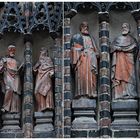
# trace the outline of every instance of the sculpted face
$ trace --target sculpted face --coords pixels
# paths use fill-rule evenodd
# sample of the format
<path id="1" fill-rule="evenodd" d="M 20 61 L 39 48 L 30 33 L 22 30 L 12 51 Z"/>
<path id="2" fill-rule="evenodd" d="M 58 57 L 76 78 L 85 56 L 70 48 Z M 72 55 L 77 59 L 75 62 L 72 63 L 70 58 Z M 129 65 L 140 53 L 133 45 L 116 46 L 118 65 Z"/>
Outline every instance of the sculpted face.
<path id="1" fill-rule="evenodd" d="M 11 45 L 8 47 L 8 54 L 10 57 L 14 57 L 16 52 L 16 50 L 15 46 Z"/>
<path id="2" fill-rule="evenodd" d="M 122 28 L 122 35 L 127 35 L 130 31 L 130 29 L 129 24 L 125 23 L 123 23 Z"/>
<path id="3" fill-rule="evenodd" d="M 43 60 L 46 56 L 47 58 L 48 53 L 47 55 L 47 50 L 43 48 L 41 48 L 40 55 L 40 60 Z"/>
<path id="4" fill-rule="evenodd" d="M 89 34 L 89 30 L 88 23 L 86 22 L 82 22 L 80 26 L 80 29 L 81 33 L 85 34 Z"/>

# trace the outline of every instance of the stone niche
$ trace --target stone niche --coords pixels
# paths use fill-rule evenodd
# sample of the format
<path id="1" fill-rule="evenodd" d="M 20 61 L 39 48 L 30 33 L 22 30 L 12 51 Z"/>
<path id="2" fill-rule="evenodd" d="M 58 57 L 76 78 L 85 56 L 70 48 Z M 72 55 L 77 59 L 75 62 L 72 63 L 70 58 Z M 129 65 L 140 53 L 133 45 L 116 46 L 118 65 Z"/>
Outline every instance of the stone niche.
<path id="1" fill-rule="evenodd" d="M 140 128 L 138 122 L 138 99 L 129 99 L 127 100 L 116 100 L 111 102 L 112 119 L 111 127 L 112 133 L 112 137 L 136 137 L 138 136 L 137 132 Z M 137 39 L 137 27 L 136 22 L 133 17 L 130 11 L 111 11 L 110 14 L 110 42 L 111 42 L 119 35 L 121 35 L 121 27 L 122 23 L 129 23 L 131 27 L 130 34 Z"/>
<path id="2" fill-rule="evenodd" d="M 97 113 L 98 107 L 97 98 L 91 99 L 90 99 L 82 97 L 79 99 L 73 99 L 72 104 L 72 112 L 73 116 L 72 125 L 72 137 L 98 137 L 98 116 L 97 118 L 98 111 Z M 71 36 L 77 33 L 80 33 L 79 29 L 79 25 L 84 21 L 87 21 L 89 25 L 89 29 L 90 35 L 94 37 L 96 43 L 99 47 L 99 38 L 98 40 L 99 32 L 98 13 L 96 12 L 88 12 L 86 13 L 77 13 L 71 20 Z M 73 81 L 72 84 L 72 91 L 73 95 L 75 91 L 74 88 L 74 83 Z M 72 73 L 71 76 L 73 77 Z M 73 78 L 71 79 L 74 81 Z"/>
<path id="3" fill-rule="evenodd" d="M 33 132 L 34 137 L 42 138 L 45 137 L 55 137 L 54 124 L 54 111 L 50 110 L 46 110 L 46 112 L 34 112 L 35 123 L 34 126 L 34 134 Z M 49 32 L 45 31 L 35 31 L 33 34 L 33 65 L 34 66 L 38 59 L 40 54 L 40 49 L 43 47 L 47 48 L 49 54 L 49 58 L 50 56 L 53 62 L 54 62 L 55 55 L 54 51 L 56 51 L 54 47 L 54 40 L 50 37 Z M 55 94 L 54 92 L 55 92 L 53 89 L 53 98 Z M 34 80 L 35 82 L 35 78 L 34 76 Z M 54 84 L 53 82 L 53 86 L 55 86 Z M 56 87 L 52 88 L 55 89 L 55 88 Z M 54 102 L 55 104 L 55 99 Z"/>
<path id="4" fill-rule="evenodd" d="M 14 114 L 4 113 L 3 115 L 1 111 L 0 113 L 1 113 L 0 117 L 1 121 L 0 136 L 2 138 L 10 138 L 23 137 L 22 128 L 22 112 L 21 112 L 17 114 L 12 113 Z M 10 44 L 14 44 L 16 47 L 16 55 L 15 57 L 20 64 L 24 61 L 24 49 L 23 36 L 21 34 L 17 33 L 13 33 L 9 32 L 10 33 L 5 33 L 2 37 L 0 41 L 0 58 L 7 55 L 7 51 L 8 47 Z M 4 92 L 3 94 L 1 88 L 0 90 L 1 97 L 0 100 L 1 104 L 0 109 L 1 109 L 4 98 Z M 22 101 L 23 99 L 23 94 L 22 92 L 21 99 Z M 23 72 L 21 76 L 23 78 Z M 22 82 L 21 82 L 22 84 L 24 83 Z M 23 81 L 23 79 L 21 80 Z M 1 76 L 2 78 L 2 75 Z M 22 86 L 23 88 L 23 85 Z M 22 106 L 21 107 L 22 109 Z"/>

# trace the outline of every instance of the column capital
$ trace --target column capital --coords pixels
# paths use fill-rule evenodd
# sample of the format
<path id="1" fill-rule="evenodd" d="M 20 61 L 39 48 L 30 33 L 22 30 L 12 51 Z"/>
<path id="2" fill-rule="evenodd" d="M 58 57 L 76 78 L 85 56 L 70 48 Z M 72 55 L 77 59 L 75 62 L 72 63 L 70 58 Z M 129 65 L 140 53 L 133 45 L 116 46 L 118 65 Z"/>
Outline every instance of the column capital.
<path id="1" fill-rule="evenodd" d="M 32 44 L 33 43 L 32 34 L 27 34 L 29 33 L 25 34 L 24 35 L 24 45 L 26 42 L 30 42 Z"/>
<path id="2" fill-rule="evenodd" d="M 133 16 L 136 21 L 140 20 L 140 9 L 135 10 L 131 11 L 131 12 Z"/>
<path id="3" fill-rule="evenodd" d="M 99 22 L 100 23 L 104 21 L 109 22 L 109 14 L 106 10 L 106 12 L 98 12 Z"/>
<path id="4" fill-rule="evenodd" d="M 71 10 L 69 11 L 65 14 L 65 18 L 72 18 L 77 14 L 77 10 L 73 9 L 69 9 Z"/>

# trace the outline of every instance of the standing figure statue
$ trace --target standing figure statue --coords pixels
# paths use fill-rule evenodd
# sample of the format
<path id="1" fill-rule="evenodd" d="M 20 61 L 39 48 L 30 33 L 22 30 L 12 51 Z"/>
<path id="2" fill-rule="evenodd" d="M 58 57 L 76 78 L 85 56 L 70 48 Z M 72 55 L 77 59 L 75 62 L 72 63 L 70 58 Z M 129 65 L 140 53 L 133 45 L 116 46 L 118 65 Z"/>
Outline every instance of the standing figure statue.
<path id="1" fill-rule="evenodd" d="M 122 26 L 122 35 L 116 38 L 113 42 L 111 46 L 112 60 L 112 67 L 111 71 L 112 87 L 113 99 L 121 99 L 136 98 L 137 96 L 136 81 L 136 63 L 138 51 L 138 46 L 135 38 L 130 35 L 130 25 L 127 23 L 123 23 Z"/>
<path id="2" fill-rule="evenodd" d="M 21 101 L 20 97 L 21 93 L 21 87 L 20 80 L 19 71 L 22 66 L 21 64 L 19 67 L 19 64 L 15 58 L 15 55 L 16 49 L 14 45 L 9 45 L 8 48 L 8 55 L 0 60 L 0 72 L 3 73 L 3 81 L 1 82 L 2 86 L 2 92 L 5 94 L 4 99 L 3 105 L 1 111 L 4 112 L 16 113 L 20 113 L 21 107 Z"/>
<path id="3" fill-rule="evenodd" d="M 33 68 L 34 71 L 38 73 L 37 74 L 35 86 L 35 90 L 34 94 L 35 92 L 36 108 L 37 112 L 41 112 L 46 110 L 47 109 L 53 109 L 54 107 L 53 96 L 52 79 L 51 79 L 54 74 L 54 68 L 53 63 L 50 57 L 48 57 L 48 53 L 46 49 L 45 48 L 41 48 L 39 60 L 38 61 Z"/>
<path id="4" fill-rule="evenodd" d="M 96 87 L 97 79 L 97 71 L 98 73 L 97 64 L 97 59 L 99 56 L 99 51 L 93 38 L 90 36 L 89 31 L 88 23 L 86 22 L 82 22 L 80 25 L 80 32 L 82 33 L 78 33 L 73 36 L 71 40 L 71 61 L 72 67 L 74 71 L 75 77 L 75 94 L 74 98 L 78 98 L 82 96 L 85 96 L 89 98 L 97 97 Z"/>

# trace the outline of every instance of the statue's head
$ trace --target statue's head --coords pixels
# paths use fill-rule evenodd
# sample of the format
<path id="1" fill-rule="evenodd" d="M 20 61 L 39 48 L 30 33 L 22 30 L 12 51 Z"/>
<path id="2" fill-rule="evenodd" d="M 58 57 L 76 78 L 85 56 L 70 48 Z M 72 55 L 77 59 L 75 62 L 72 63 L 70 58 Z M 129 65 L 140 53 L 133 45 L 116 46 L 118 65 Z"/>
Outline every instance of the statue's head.
<path id="1" fill-rule="evenodd" d="M 10 57 L 14 57 L 15 55 L 16 49 L 15 45 L 12 45 L 12 44 L 8 46 L 8 54 Z"/>
<path id="2" fill-rule="evenodd" d="M 45 57 L 48 56 L 48 50 L 44 47 L 42 47 L 40 51 L 40 55 L 41 57 Z"/>
<path id="3" fill-rule="evenodd" d="M 123 23 L 122 26 L 122 35 L 128 35 L 126 34 L 130 33 L 130 25 L 127 23 Z"/>
<path id="4" fill-rule="evenodd" d="M 85 34 L 89 34 L 89 29 L 88 22 L 85 21 L 81 23 L 79 28 L 81 33 Z"/>

